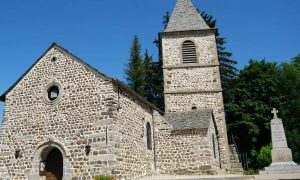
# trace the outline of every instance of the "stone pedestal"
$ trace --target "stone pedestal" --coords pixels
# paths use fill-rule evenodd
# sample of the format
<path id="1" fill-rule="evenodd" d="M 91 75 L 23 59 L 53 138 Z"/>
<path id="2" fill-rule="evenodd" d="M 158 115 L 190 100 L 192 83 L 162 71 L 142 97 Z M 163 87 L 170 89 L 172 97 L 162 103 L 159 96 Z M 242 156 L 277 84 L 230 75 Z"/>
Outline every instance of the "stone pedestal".
<path id="1" fill-rule="evenodd" d="M 265 171 L 260 171 L 260 174 L 273 174 L 292 173 L 300 173 L 300 166 L 299 166 L 293 161 L 291 148 L 290 150 L 288 147 L 287 142 L 283 126 L 282 120 L 279 118 L 277 116 L 278 111 L 275 110 L 277 109 L 273 109 L 272 113 L 274 113 L 274 117 L 271 121 L 271 127 L 272 145 L 273 149 L 272 150 L 272 163 L 269 167 L 265 167 Z"/>

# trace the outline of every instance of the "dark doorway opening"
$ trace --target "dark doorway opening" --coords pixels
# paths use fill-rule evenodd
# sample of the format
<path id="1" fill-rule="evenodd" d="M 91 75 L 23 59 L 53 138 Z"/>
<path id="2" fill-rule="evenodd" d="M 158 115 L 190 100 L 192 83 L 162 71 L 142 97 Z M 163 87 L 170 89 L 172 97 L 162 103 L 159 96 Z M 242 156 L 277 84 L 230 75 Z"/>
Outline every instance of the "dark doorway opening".
<path id="1" fill-rule="evenodd" d="M 46 161 L 46 169 L 45 167 L 46 173 L 46 180 L 62 180 L 63 174 L 63 157 L 59 149 L 55 148 L 51 150 L 47 156 Z"/>

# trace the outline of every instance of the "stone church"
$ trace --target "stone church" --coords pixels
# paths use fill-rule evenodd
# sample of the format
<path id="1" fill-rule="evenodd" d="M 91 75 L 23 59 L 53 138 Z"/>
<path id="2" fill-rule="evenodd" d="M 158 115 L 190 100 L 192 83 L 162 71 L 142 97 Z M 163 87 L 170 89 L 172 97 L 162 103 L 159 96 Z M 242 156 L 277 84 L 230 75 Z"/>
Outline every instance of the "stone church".
<path id="1" fill-rule="evenodd" d="M 231 154 L 227 139 L 221 83 L 215 37 L 215 30 L 209 28 L 190 0 L 177 0 L 175 9 L 166 30 L 159 34 L 163 61 L 165 106 L 165 112 L 163 112 L 134 92 L 121 82 L 105 75 L 98 71 L 70 52 L 56 43 L 52 44 L 46 51 L 0 98 L 5 104 L 4 116 L 0 137 L 0 179 L 24 179 L 35 180 L 44 179 L 49 180 L 55 179 L 59 180 L 92 179 L 98 175 L 104 175 L 129 179 L 157 174 L 181 175 L 224 174 L 230 172 L 231 165 L 230 160 Z"/>

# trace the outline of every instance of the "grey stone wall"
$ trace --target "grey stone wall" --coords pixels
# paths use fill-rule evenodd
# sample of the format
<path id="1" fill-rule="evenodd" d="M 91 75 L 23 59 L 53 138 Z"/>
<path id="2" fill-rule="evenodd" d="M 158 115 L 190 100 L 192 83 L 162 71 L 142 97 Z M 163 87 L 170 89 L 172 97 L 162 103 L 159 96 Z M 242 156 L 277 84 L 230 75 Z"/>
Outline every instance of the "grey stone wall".
<path id="1" fill-rule="evenodd" d="M 226 127 L 225 117 L 220 76 L 216 44 L 214 32 L 210 30 L 206 30 L 202 31 L 193 31 L 177 32 L 163 33 L 161 37 L 163 57 L 164 72 L 165 104 L 166 113 L 169 113 L 181 111 L 189 111 L 194 108 L 201 109 L 212 109 L 214 113 L 218 130 L 220 134 L 220 147 L 222 164 L 222 168 L 224 169 L 228 168 L 229 159 L 228 154 L 228 147 Z M 195 42 L 197 57 L 197 63 L 191 64 L 182 64 L 182 43 L 187 40 Z"/>
<path id="2" fill-rule="evenodd" d="M 218 62 L 218 57 L 216 53 L 216 49 L 215 36 L 213 32 L 205 31 L 188 31 L 186 32 L 180 32 L 164 33 L 162 36 L 162 44 L 163 62 L 163 66 L 165 67 L 182 65 L 182 55 L 181 51 L 182 43 L 187 40 L 190 40 L 194 42 L 196 46 L 196 48 L 198 63 L 205 64 L 213 64 Z"/>
<path id="3" fill-rule="evenodd" d="M 220 80 L 218 76 L 219 74 L 218 67 L 196 67 L 192 69 L 191 68 L 169 69 L 165 70 L 165 88 L 165 93 L 180 92 L 195 92 L 200 91 L 221 90 L 221 85 Z"/>
<path id="4" fill-rule="evenodd" d="M 131 95 L 125 92 L 126 91 L 119 90 L 119 107 L 118 118 L 115 122 L 119 129 L 119 142 L 121 153 L 121 158 L 119 159 L 118 170 L 123 177 L 137 177 L 149 175 L 153 172 L 154 168 L 154 150 L 147 149 L 147 142 L 146 125 L 148 121 L 151 125 L 152 135 L 152 148 L 153 146 L 153 135 L 152 114 L 152 110 L 135 99 L 130 96 Z"/>
<path id="5" fill-rule="evenodd" d="M 6 97 L 5 111 L 1 144 L 6 145 L 6 149 L 1 149 L 0 164 L 1 168 L 7 169 L 10 179 L 27 179 L 29 176 L 36 177 L 38 171 L 33 163 L 34 160 L 39 161 L 39 159 L 34 159 L 39 146 L 50 142 L 51 146 L 57 145 L 62 147 L 65 165 L 65 178 L 81 178 L 92 179 L 92 175 L 111 174 L 116 164 L 117 157 L 114 137 L 116 133 L 113 122 L 117 117 L 117 111 L 110 108 L 111 104 L 116 98 L 112 83 L 105 79 L 100 78 L 79 63 L 75 61 L 57 49 L 51 49 L 30 71 Z M 45 87 L 54 82 L 59 83 L 62 89 L 63 93 L 60 100 L 54 104 L 47 104 L 44 99 Z M 85 153 L 85 145 L 91 144 L 92 150 L 88 157 Z M 17 159 L 13 156 L 16 148 L 21 149 L 21 157 Z M 55 62 L 50 61 L 52 57 L 58 58 Z"/>
<path id="6" fill-rule="evenodd" d="M 216 154 L 214 155 L 212 136 L 213 133 L 216 138 L 215 128 L 214 130 L 212 119 L 208 129 L 195 129 L 179 130 L 173 131 L 171 127 L 164 120 L 164 119 L 158 116 L 155 116 L 155 126 L 156 152 L 157 168 L 160 174 L 166 174 L 188 175 L 197 174 L 204 174 L 209 175 L 222 173 L 220 166 L 219 151 L 217 145 L 215 150 Z"/>
<path id="7" fill-rule="evenodd" d="M 154 110 L 130 92 L 121 88 L 110 79 L 80 61 L 63 49 L 54 45 L 31 69 L 6 96 L 5 109 L 2 130 L 0 134 L 0 177 L 10 179 L 26 179 L 35 180 L 39 178 L 39 164 L 51 149 L 56 148 L 62 153 L 64 166 L 64 180 L 91 179 L 96 175 L 112 175 L 116 177 L 129 178 L 150 175 L 154 173 L 171 174 L 216 174 L 224 172 L 219 168 L 220 161 L 226 165 L 226 155 L 227 142 L 223 103 L 219 74 L 216 58 L 215 47 L 210 43 L 215 43 L 212 34 L 197 33 L 194 39 L 196 43 L 199 63 L 186 67 L 180 66 L 180 47 L 175 47 L 185 40 L 195 36 L 194 32 L 184 37 L 179 34 L 175 36 L 166 36 L 164 51 L 168 49 L 175 52 L 169 57 L 164 56 L 167 60 L 164 65 L 165 85 L 166 112 L 190 111 L 193 106 L 199 109 L 212 109 L 215 117 L 219 134 L 220 158 L 218 153 L 214 157 L 212 134 L 217 137 L 212 123 L 207 130 L 184 130 L 172 131 L 170 126 L 159 113 Z M 59 98 L 54 101 L 47 100 L 47 90 L 53 83 L 60 88 Z M 152 128 L 152 150 L 147 149 L 146 125 L 148 121 Z M 14 153 L 16 149 L 20 149 L 21 156 L 16 159 Z M 86 154 L 85 149 L 86 145 L 91 145 L 91 152 Z"/>
<path id="8" fill-rule="evenodd" d="M 152 110 L 130 94 L 114 85 L 109 78 L 93 73 L 90 68 L 76 61 L 63 50 L 54 48 L 49 50 L 7 96 L 3 126 L 1 135 L 0 164 L 0 176 L 9 179 L 30 179 L 35 180 L 39 178 L 39 164 L 45 153 L 57 147 L 63 155 L 64 167 L 64 179 L 91 179 L 96 175 L 111 175 L 117 177 L 126 178 L 150 175 L 154 168 L 154 150 L 147 150 L 146 122 L 152 124 Z M 54 102 L 47 101 L 45 89 L 52 83 L 60 85 L 61 98 Z M 17 159 L 13 156 L 16 149 L 20 149 L 22 155 Z M 85 145 L 91 145 L 91 152 L 87 155 L 85 151 Z M 56 57 L 56 61 L 51 61 L 52 57 Z M 152 137 L 154 132 L 152 128 Z"/>

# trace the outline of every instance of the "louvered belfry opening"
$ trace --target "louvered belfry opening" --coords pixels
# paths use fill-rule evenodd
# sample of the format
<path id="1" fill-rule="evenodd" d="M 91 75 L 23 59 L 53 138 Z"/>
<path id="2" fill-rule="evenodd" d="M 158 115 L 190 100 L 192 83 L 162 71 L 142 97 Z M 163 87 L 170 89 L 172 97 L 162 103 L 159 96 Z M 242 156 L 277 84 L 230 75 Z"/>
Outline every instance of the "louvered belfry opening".
<path id="1" fill-rule="evenodd" d="M 191 41 L 187 40 L 189 41 L 184 41 L 182 45 L 182 52 L 183 64 L 192 63 L 197 63 L 196 48 L 195 44 Z"/>

